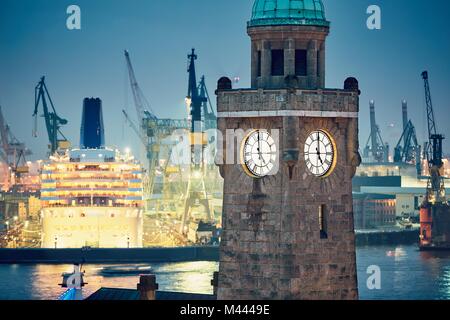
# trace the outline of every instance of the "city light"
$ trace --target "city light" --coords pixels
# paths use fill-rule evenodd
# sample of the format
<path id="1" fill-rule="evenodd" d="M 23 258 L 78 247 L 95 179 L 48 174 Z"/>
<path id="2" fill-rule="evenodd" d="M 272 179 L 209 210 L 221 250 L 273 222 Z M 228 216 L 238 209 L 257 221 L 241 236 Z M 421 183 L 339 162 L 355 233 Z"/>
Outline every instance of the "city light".
<path id="1" fill-rule="evenodd" d="M 198 179 L 202 177 L 202 172 L 198 170 L 194 170 L 192 174 L 192 175 L 194 179 Z"/>

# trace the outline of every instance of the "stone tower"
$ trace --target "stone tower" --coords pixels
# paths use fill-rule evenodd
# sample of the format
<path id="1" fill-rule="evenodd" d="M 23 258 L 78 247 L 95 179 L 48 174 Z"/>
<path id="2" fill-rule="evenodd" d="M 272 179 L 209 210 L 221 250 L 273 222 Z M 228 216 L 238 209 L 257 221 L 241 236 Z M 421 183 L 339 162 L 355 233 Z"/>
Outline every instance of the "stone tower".
<path id="1" fill-rule="evenodd" d="M 321 0 L 256 0 L 247 30 L 252 42 L 252 87 L 248 89 L 232 89 L 230 80 L 226 78 L 219 79 L 217 91 L 218 127 L 223 136 L 217 140 L 220 152 L 216 160 L 224 180 L 223 229 L 221 246 L 218 299 L 358 299 L 352 197 L 352 178 L 360 161 L 358 138 L 359 91 L 357 79 L 349 78 L 344 82 L 344 89 L 325 89 L 325 41 L 330 29 Z"/>

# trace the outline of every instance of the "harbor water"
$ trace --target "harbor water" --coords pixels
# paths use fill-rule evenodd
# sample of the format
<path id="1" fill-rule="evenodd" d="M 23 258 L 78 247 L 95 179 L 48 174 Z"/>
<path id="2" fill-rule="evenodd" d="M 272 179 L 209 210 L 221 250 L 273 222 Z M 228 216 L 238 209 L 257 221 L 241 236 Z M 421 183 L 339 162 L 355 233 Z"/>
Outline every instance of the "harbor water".
<path id="1" fill-rule="evenodd" d="M 405 300 L 413 299 L 424 300 L 433 300 L 450 299 L 450 252 L 420 252 L 415 244 L 408 246 L 384 246 L 360 247 L 357 251 L 358 276 L 360 299 L 367 300 L 381 299 L 392 300 L 396 299 Z M 72 270 L 72 265 L 67 265 L 24 264 L 26 265 L 0 265 L 0 300 L 38 300 L 42 299 L 55 300 L 64 290 L 57 285 L 61 280 L 60 274 Z M 202 293 L 212 293 L 212 288 L 210 282 L 214 271 L 218 270 L 218 262 L 184 262 L 182 263 L 165 263 L 151 264 L 161 290 Z M 83 269 L 87 272 L 84 280 L 88 283 L 84 289 L 84 295 L 87 296 L 101 287 L 137 288 L 138 276 L 103 276 L 100 271 L 103 265 L 85 265 Z M 381 272 L 381 288 L 370 290 L 367 285 L 367 279 L 371 276 L 366 272 L 370 266 L 378 266 Z"/>

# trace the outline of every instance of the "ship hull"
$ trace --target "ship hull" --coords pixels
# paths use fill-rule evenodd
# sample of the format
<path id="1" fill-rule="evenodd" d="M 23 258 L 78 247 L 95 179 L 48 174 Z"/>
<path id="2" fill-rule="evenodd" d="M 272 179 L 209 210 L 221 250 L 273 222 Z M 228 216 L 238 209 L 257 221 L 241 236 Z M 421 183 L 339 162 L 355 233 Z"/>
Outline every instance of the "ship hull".
<path id="1" fill-rule="evenodd" d="M 53 207 L 42 209 L 43 222 L 42 237 L 42 248 L 80 248 L 84 247 L 101 248 L 142 248 L 143 220 L 143 213 L 141 208 L 119 207 L 64 207 L 60 208 Z"/>
<path id="2" fill-rule="evenodd" d="M 421 226 L 419 247 L 421 251 L 443 251 L 450 250 L 450 207 L 446 204 L 437 204 L 433 205 L 429 204 L 430 205 L 424 205 L 420 210 L 420 224 Z"/>

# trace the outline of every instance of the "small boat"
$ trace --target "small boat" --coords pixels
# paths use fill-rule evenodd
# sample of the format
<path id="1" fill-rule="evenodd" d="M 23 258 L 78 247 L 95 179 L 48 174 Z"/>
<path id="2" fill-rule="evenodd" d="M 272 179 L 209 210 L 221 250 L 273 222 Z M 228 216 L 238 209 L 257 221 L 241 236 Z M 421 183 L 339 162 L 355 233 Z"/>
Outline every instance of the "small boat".
<path id="1" fill-rule="evenodd" d="M 107 266 L 100 269 L 100 273 L 104 275 L 134 275 L 147 274 L 152 273 L 153 270 L 151 266 L 147 265 L 121 265 L 119 266 Z"/>

